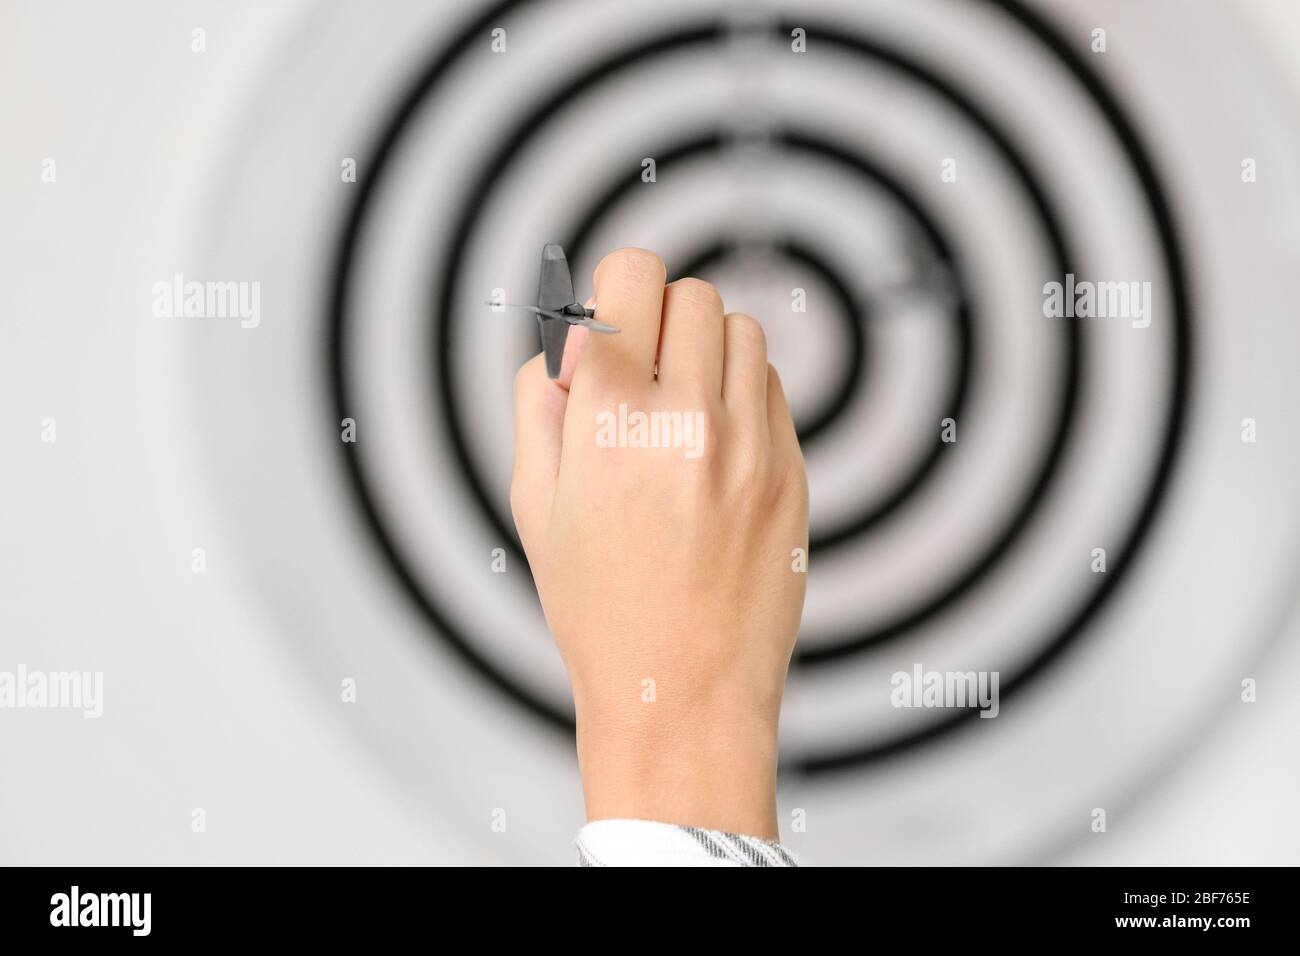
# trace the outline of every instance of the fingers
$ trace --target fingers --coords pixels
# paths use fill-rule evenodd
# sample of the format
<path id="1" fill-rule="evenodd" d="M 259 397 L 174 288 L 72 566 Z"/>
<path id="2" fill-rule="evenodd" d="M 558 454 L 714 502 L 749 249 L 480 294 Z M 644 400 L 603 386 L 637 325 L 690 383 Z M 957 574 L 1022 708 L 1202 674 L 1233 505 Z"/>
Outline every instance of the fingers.
<path id="1" fill-rule="evenodd" d="M 598 317 L 621 328 L 619 335 L 593 336 L 580 327 L 570 330 L 559 384 L 547 381 L 539 358 L 522 368 L 517 384 L 517 468 L 547 476 L 552 484 L 558 474 L 566 388 L 581 389 L 584 381 L 630 387 L 651 383 L 657 360 L 662 386 L 721 397 L 735 426 L 758 437 L 797 440 L 781 383 L 767 361 L 767 342 L 761 324 L 744 313 L 722 313 L 723 305 L 716 288 L 698 279 L 682 279 L 664 287 L 665 268 L 659 257 L 642 249 L 622 249 L 605 256 L 593 274 Z M 524 427 L 536 433 L 533 437 L 519 433 Z"/>
<path id="2" fill-rule="evenodd" d="M 711 284 L 695 278 L 684 278 L 669 284 L 664 288 L 658 363 L 658 376 L 660 384 L 669 390 L 718 398 L 722 394 L 724 334 L 723 303 L 718 291 Z"/>
<path id="3" fill-rule="evenodd" d="M 769 364 L 766 368 L 766 392 L 767 396 L 766 409 L 769 431 L 773 444 L 778 446 L 790 445 L 797 449 L 798 443 L 797 433 L 779 375 L 774 367 Z"/>
<path id="4" fill-rule="evenodd" d="M 724 354 L 722 392 L 728 414 L 738 427 L 764 436 L 768 435 L 768 371 L 766 338 L 761 325 L 752 317 L 742 313 L 727 313 L 724 318 Z"/>
<path id="5" fill-rule="evenodd" d="M 544 356 L 539 353 L 521 367 L 515 378 L 515 457 L 511 488 L 511 507 L 521 534 L 526 537 L 529 532 L 523 527 L 528 515 L 548 512 L 549 507 L 542 508 L 553 496 L 560 464 L 564 419 L 568 396 L 567 389 L 547 377 Z M 576 355 L 582 344 L 573 345 L 574 337 L 570 332 L 565 355 L 565 367 L 572 368 L 570 354 Z"/>
<path id="6" fill-rule="evenodd" d="M 620 385 L 638 386 L 653 381 L 660 331 L 660 322 L 666 273 L 662 260 L 652 252 L 630 248 L 615 251 L 604 258 L 594 271 L 593 280 L 598 319 L 620 328 L 619 334 L 595 336 L 586 343 L 580 371 L 576 375 L 575 387 L 581 390 L 583 381 L 616 382 Z"/>

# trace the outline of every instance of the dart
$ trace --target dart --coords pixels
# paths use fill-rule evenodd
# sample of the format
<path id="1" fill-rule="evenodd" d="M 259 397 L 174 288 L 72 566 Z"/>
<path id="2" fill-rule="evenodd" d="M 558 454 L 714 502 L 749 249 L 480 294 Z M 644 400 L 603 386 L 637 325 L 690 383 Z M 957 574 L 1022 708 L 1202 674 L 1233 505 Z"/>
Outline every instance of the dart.
<path id="1" fill-rule="evenodd" d="M 576 298 L 570 270 L 562 245 L 551 243 L 544 246 L 542 254 L 537 305 L 486 302 L 490 305 L 526 310 L 536 314 L 548 376 L 552 379 L 559 378 L 569 326 L 581 326 L 600 334 L 617 334 L 618 328 L 595 319 L 595 309 L 585 307 Z"/>

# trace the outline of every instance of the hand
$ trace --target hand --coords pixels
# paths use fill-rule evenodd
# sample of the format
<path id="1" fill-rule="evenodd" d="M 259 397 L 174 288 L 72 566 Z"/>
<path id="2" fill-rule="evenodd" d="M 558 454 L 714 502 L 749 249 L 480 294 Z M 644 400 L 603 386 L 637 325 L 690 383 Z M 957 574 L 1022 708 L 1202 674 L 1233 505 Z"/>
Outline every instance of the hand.
<path id="1" fill-rule="evenodd" d="M 621 329 L 618 335 L 588 336 L 585 329 L 571 329 L 560 381 L 547 379 L 541 354 L 523 366 L 516 379 L 516 457 L 510 497 L 514 518 L 574 693 L 578 753 L 589 819 L 635 818 L 720 829 L 777 839 L 775 788 L 780 701 L 804 601 L 805 575 L 794 570 L 794 549 L 807 549 L 807 487 L 803 461 L 780 380 L 767 361 L 765 334 L 753 317 L 725 312 L 716 288 L 695 278 L 665 284 L 665 266 L 654 253 L 626 248 L 606 256 L 593 275 L 597 316 Z"/>

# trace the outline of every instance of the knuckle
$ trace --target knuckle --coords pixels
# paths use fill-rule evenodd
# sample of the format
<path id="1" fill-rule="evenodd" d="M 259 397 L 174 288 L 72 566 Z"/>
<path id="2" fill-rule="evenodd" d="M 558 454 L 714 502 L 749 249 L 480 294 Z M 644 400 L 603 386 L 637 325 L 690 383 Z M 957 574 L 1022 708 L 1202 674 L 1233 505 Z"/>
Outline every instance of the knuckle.
<path id="1" fill-rule="evenodd" d="M 734 344 L 744 347 L 756 349 L 766 353 L 766 337 L 762 325 L 753 317 L 744 313 L 728 313 L 726 317 L 726 335 L 732 339 Z"/>
<path id="2" fill-rule="evenodd" d="M 642 280 L 657 280 L 661 285 L 666 275 L 666 268 L 662 259 L 655 253 L 649 250 L 632 247 L 616 249 L 606 255 L 596 267 L 595 274 L 596 281 L 612 276 L 622 276 Z"/>
<path id="3" fill-rule="evenodd" d="M 722 307 L 722 301 L 720 293 L 711 283 L 694 277 L 687 277 L 672 282 L 667 287 L 674 300 L 679 300 L 688 305 L 707 307 L 713 311 L 720 312 Z"/>

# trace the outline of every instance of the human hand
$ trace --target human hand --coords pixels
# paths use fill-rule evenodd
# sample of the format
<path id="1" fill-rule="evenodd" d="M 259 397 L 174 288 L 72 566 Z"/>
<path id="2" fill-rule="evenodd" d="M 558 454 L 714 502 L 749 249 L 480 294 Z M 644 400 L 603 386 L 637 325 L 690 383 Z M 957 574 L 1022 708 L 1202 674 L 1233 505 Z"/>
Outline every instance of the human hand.
<path id="1" fill-rule="evenodd" d="M 599 319 L 621 328 L 620 335 L 588 337 L 585 329 L 570 329 L 561 379 L 548 380 L 541 354 L 524 365 L 516 378 L 516 434 L 511 506 L 547 618 L 567 670 L 574 695 L 578 753 L 589 820 L 632 817 L 776 838 L 775 790 L 778 719 L 783 688 L 803 606 L 806 576 L 792 569 L 792 550 L 807 549 L 808 499 L 803 461 L 779 378 L 768 363 L 762 327 L 749 316 L 725 313 L 717 290 L 697 278 L 665 284 L 665 266 L 652 252 L 624 248 L 604 258 L 593 277 Z M 639 438 L 658 439 L 656 447 L 636 447 Z"/>

